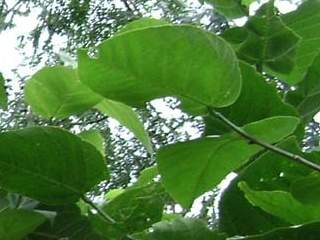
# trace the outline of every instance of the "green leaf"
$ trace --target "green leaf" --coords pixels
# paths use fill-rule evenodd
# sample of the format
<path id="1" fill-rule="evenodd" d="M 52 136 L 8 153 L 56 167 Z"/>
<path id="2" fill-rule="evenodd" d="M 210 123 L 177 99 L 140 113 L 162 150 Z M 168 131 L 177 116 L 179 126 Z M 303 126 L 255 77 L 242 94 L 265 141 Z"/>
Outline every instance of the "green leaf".
<path id="1" fill-rule="evenodd" d="M 8 99 L 5 86 L 5 80 L 2 74 L 0 72 L 0 106 L 2 109 L 7 110 L 8 104 Z"/>
<path id="2" fill-rule="evenodd" d="M 101 155 L 105 156 L 104 141 L 104 139 L 99 130 L 86 130 L 88 131 L 84 131 L 78 134 L 79 137 L 86 142 L 90 143 L 91 144 L 97 148 L 101 154 Z"/>
<path id="3" fill-rule="evenodd" d="M 310 169 L 294 161 L 291 161 L 285 157 L 273 152 L 267 152 L 263 154 L 255 156 L 252 160 L 252 163 L 246 168 L 237 173 L 238 175 L 223 192 L 219 205 L 219 231 L 226 232 L 228 236 L 257 234 L 263 232 L 269 231 L 277 227 L 286 226 L 289 224 L 269 214 L 259 208 L 254 207 L 248 202 L 243 193 L 238 187 L 238 182 L 245 181 L 253 188 L 259 190 L 274 190 L 289 191 L 291 183 L 297 179 L 310 173 Z M 280 148 L 295 154 L 303 155 L 295 138 L 291 137 L 278 145 L 276 145 Z"/>
<path id="4" fill-rule="evenodd" d="M 246 7 L 243 5 L 241 0 L 203 0 L 213 5 L 215 10 L 221 14 L 228 18 L 237 18 L 242 17 L 248 15 L 248 11 Z"/>
<path id="5" fill-rule="evenodd" d="M 239 95 L 241 86 L 241 77 L 237 59 L 233 50 L 224 40 L 217 36 L 193 26 L 185 25 L 178 26 L 160 26 L 141 29 L 124 33 L 107 40 L 98 46 L 98 59 L 90 59 L 86 50 L 79 50 L 79 72 L 80 80 L 94 91 L 109 99 L 120 101 L 132 106 L 141 106 L 147 101 L 160 97 L 171 96 L 186 97 L 204 105 L 219 107 L 227 106 L 233 103 Z"/>
<path id="6" fill-rule="evenodd" d="M 320 85 L 319 81 L 320 75 L 320 53 L 314 60 L 312 64 L 308 69 L 303 81 L 298 84 L 296 90 L 289 92 L 286 96 L 286 100 L 297 108 L 301 116 L 305 122 L 309 122 L 313 118 L 316 113 L 320 111 L 320 104 L 319 106 L 320 98 Z"/>
<path id="7" fill-rule="evenodd" d="M 45 221 L 45 217 L 38 213 L 30 211 L 18 209 L 5 209 L 0 212 L 0 240 L 20 240 L 27 235 L 32 232 L 41 224 Z"/>
<path id="8" fill-rule="evenodd" d="M 252 64 L 260 65 L 262 67 L 267 71 L 271 70 L 271 72 L 275 74 L 280 73 L 280 76 L 289 74 L 294 67 L 294 56 L 300 37 L 285 25 L 275 13 L 275 11 L 272 0 L 270 2 L 262 6 L 256 15 L 251 17 L 243 28 L 231 28 L 224 33 L 225 39 L 231 40 L 240 58 Z"/>
<path id="9" fill-rule="evenodd" d="M 128 24 L 121 29 L 117 34 L 125 33 L 126 32 L 140 29 L 144 28 L 161 26 L 166 25 L 172 25 L 166 21 L 160 19 L 146 18 L 141 18 L 141 19 L 133 21 Z"/>
<path id="10" fill-rule="evenodd" d="M 152 227 L 153 230 L 148 232 L 143 235 L 143 238 L 134 238 L 137 240 L 173 240 L 212 240 L 224 240 L 225 237 L 214 232 L 207 228 L 206 224 L 203 221 L 195 219 L 188 219 L 178 218 L 177 220 L 171 221 L 163 221 L 156 224 Z"/>
<path id="11" fill-rule="evenodd" d="M 158 170 L 157 166 L 153 166 L 148 168 L 147 168 L 142 171 L 141 172 L 139 177 L 137 181 L 134 185 L 135 186 L 142 186 L 151 183 L 158 174 Z"/>
<path id="12" fill-rule="evenodd" d="M 130 107 L 120 102 L 113 101 L 111 100 L 105 99 L 97 105 L 95 107 L 100 111 L 108 116 L 113 118 L 119 122 L 122 125 L 129 129 L 136 137 L 146 148 L 149 153 L 151 154 L 153 153 L 153 149 L 151 141 L 148 134 L 145 129 L 136 112 Z"/>
<path id="13" fill-rule="evenodd" d="M 164 204 L 164 193 L 160 184 L 158 183 L 154 183 L 148 185 L 130 188 L 126 190 L 105 204 L 102 209 L 118 223 L 114 224 L 109 224 L 102 220 L 99 216 L 95 215 L 91 216 L 91 221 L 98 233 L 111 239 L 121 239 L 127 234 L 143 231 L 152 225 L 152 224 L 161 220 Z"/>
<path id="14" fill-rule="evenodd" d="M 320 219 L 320 206 L 303 205 L 303 204 L 293 198 L 293 197 L 289 192 L 281 191 L 255 191 L 250 188 L 245 182 L 240 182 L 239 185 L 240 189 L 244 192 L 246 197 L 251 204 L 258 207 L 267 212 L 282 219 L 287 222 L 293 224 L 301 224 L 313 221 Z"/>
<path id="15" fill-rule="evenodd" d="M 65 204 L 77 201 L 80 197 L 94 186 L 105 178 L 105 164 L 102 156 L 95 147 L 90 144 L 83 141 L 76 136 L 64 130 L 53 127 L 33 127 L 20 130 L 6 132 L 0 134 L 0 186 L 9 191 L 16 192 L 30 197 L 48 204 Z"/>
<path id="16" fill-rule="evenodd" d="M 320 232 L 320 223 L 318 222 L 312 222 L 314 223 L 309 223 L 304 225 L 285 227 L 280 228 L 276 228 L 268 232 L 251 236 L 243 237 L 234 237 L 228 239 L 232 240 L 278 240 L 282 239 L 299 240 L 303 239 L 314 240 L 318 240 Z"/>
<path id="17" fill-rule="evenodd" d="M 292 184 L 291 188 L 291 192 L 294 198 L 301 202 L 305 204 L 316 205 L 320 206 L 320 178 L 319 174 L 314 174 L 298 179 Z"/>
<path id="18" fill-rule="evenodd" d="M 235 123 L 240 126 L 244 125 L 248 123 L 260 120 L 265 118 L 282 115 L 294 116 L 298 116 L 297 111 L 291 106 L 282 101 L 275 87 L 265 81 L 263 77 L 255 71 L 255 69 L 249 65 L 241 61 L 240 67 L 243 78 L 243 82 L 241 94 L 235 103 L 228 107 L 219 109 L 219 111 L 226 117 L 230 119 Z M 221 134 L 231 131 L 228 127 L 222 124 L 219 120 L 208 117 L 205 118 L 206 126 L 206 133 L 209 135 Z"/>
<path id="19" fill-rule="evenodd" d="M 248 143 L 236 134 L 227 134 L 220 137 L 208 137 L 187 142 L 170 145 L 163 148 L 159 151 L 157 158 L 159 172 L 162 178 L 162 181 L 168 193 L 185 208 L 190 207 L 194 199 L 217 185 L 229 173 L 239 167 L 244 163 L 253 155 L 260 151 L 261 147 Z M 243 129 L 250 134 L 257 138 L 270 143 L 274 143 L 279 141 L 293 132 L 300 121 L 294 117 L 274 117 L 245 125 Z"/>
<path id="20" fill-rule="evenodd" d="M 24 92 L 26 101 L 32 108 L 34 112 L 44 117 L 49 118 L 53 117 L 58 118 L 64 118 L 74 114 L 82 113 L 100 102 L 102 98 L 93 92 L 79 81 L 76 70 L 62 66 L 58 66 L 54 67 L 45 67 L 33 75 L 30 80 L 27 81 Z"/>
<path id="21" fill-rule="evenodd" d="M 282 19 L 287 26 L 297 33 L 302 39 L 297 49 L 295 63 L 296 61 L 296 66 L 288 78 L 284 78 L 289 84 L 294 84 L 302 80 L 312 62 L 319 52 L 320 40 L 320 25 L 318 24 L 320 20 L 320 0 L 306 0 L 300 6 L 297 10 L 287 14 L 282 17 Z"/>

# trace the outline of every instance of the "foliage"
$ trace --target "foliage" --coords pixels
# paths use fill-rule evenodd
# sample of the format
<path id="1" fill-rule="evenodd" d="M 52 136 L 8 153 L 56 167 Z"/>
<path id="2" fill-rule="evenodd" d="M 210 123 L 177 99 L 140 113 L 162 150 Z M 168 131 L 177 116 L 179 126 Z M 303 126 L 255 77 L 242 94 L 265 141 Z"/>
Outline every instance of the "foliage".
<path id="1" fill-rule="evenodd" d="M 27 103 L 35 113 L 48 118 L 46 124 L 55 126 L 30 126 L 16 130 L 5 129 L 0 135 L 0 185 L 2 190 L 0 220 L 0 239 L 132 239 L 136 240 L 189 239 L 298 239 L 305 235 L 314 240 L 320 221 L 318 194 L 320 164 L 318 151 L 303 152 L 300 146 L 303 128 L 318 110 L 313 109 L 305 115 L 301 105 L 305 100 L 315 105 L 319 79 L 318 60 L 317 37 L 310 36 L 309 28 L 300 27 L 304 20 L 317 19 L 320 8 L 320 0 L 306 0 L 296 11 L 282 16 L 274 7 L 274 0 L 262 5 L 255 15 L 250 17 L 243 27 L 232 28 L 220 36 L 195 26 L 167 24 L 160 20 L 142 18 L 97 46 L 95 56 L 90 55 L 90 49 L 78 49 L 78 68 L 69 68 L 61 66 L 43 68 L 28 80 L 24 89 Z M 99 202 L 88 196 L 98 184 L 109 180 L 113 173 L 104 162 L 109 156 L 102 153 L 102 137 L 96 128 L 76 135 L 70 124 L 67 130 L 55 123 L 92 111 L 93 108 L 116 119 L 130 130 L 144 146 L 157 165 L 142 171 L 136 182 L 108 192 Z M 195 139 L 163 146 L 153 146 L 142 119 L 137 116 L 134 110 L 146 108 L 146 102 L 161 97 L 175 97 L 182 101 L 183 110 L 212 120 L 206 121 L 206 135 Z M 166 215 L 165 205 L 173 201 L 186 209 L 190 207 L 196 198 L 218 186 L 231 173 L 236 173 L 236 177 L 225 189 L 218 205 L 219 211 L 218 225 L 210 229 L 204 222 L 181 215 Z M 211 1 L 218 10 L 229 18 L 238 17 L 229 10 L 239 5 L 246 13 L 248 1 L 229 1 L 231 7 L 226 9 L 226 2 Z M 289 84 L 297 84 L 291 92 L 279 92 L 270 81 L 270 74 Z M 320 30 L 318 24 L 311 24 L 310 28 Z M 0 102 L 7 102 L 4 94 Z M 251 89 L 256 83 L 259 89 Z"/>

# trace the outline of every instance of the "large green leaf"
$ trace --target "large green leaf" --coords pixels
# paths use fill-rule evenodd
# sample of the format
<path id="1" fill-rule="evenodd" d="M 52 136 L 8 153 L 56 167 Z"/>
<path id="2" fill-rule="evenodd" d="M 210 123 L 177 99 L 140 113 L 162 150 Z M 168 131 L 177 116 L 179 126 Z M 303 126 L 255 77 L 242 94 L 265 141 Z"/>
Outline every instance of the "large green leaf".
<path id="1" fill-rule="evenodd" d="M 122 125 L 128 128 L 136 137 L 145 146 L 149 153 L 153 153 L 153 148 L 148 134 L 145 129 L 136 112 L 130 107 L 120 102 L 113 101 L 108 99 L 105 99 L 97 105 L 96 106 L 97 109 L 108 116 L 112 117 L 116 120 Z"/>
<path id="2" fill-rule="evenodd" d="M 276 190 L 289 191 L 291 183 L 297 179 L 310 173 L 310 169 L 301 165 L 295 161 L 291 161 L 284 157 L 276 153 L 271 152 L 267 152 L 251 160 L 254 160 L 248 167 L 238 173 L 238 175 L 223 192 L 219 205 L 219 230 L 228 234 L 228 236 L 257 234 L 263 232 L 269 231 L 274 228 L 282 226 L 288 226 L 288 223 L 280 220 L 280 219 L 269 214 L 259 208 L 254 207 L 248 202 L 243 193 L 238 187 L 238 182 L 245 181 L 253 188 L 259 190 Z M 280 148 L 293 153 L 303 155 L 294 137 L 290 137 L 290 138 L 278 145 Z"/>
<path id="3" fill-rule="evenodd" d="M 0 134 L 0 186 L 9 191 L 20 193 L 48 204 L 65 204 L 77 201 L 81 196 L 92 188 L 95 184 L 104 179 L 106 170 L 103 157 L 94 146 L 82 140 L 76 136 L 62 129 L 51 127 L 35 127 L 21 130 L 11 131 Z"/>
<path id="4" fill-rule="evenodd" d="M 221 14 L 228 18 L 237 18 L 242 17 L 248 14 L 248 9 L 243 5 L 241 0 L 202 0 L 202 2 L 204 1 L 212 4 L 213 5 L 215 10 Z"/>
<path id="5" fill-rule="evenodd" d="M 152 227 L 152 231 L 139 235 L 134 237 L 135 240 L 190 240 L 224 240 L 225 238 L 221 233 L 221 235 L 214 232 L 207 228 L 206 224 L 203 221 L 194 219 L 187 219 L 179 218 L 173 221 L 163 221 L 156 224 Z"/>
<path id="6" fill-rule="evenodd" d="M 295 199 L 289 192 L 281 191 L 257 191 L 253 190 L 244 182 L 240 182 L 239 185 L 240 189 L 244 192 L 246 197 L 250 203 L 273 215 L 278 217 L 289 223 L 294 224 L 301 224 L 317 220 L 320 220 L 320 205 L 316 206 L 308 205 L 304 205 Z"/>
<path id="7" fill-rule="evenodd" d="M 102 209 L 112 217 L 117 223 L 115 224 L 109 224 L 102 220 L 99 216 L 95 215 L 91 216 L 91 221 L 95 227 L 96 231 L 102 235 L 112 239 L 121 239 L 128 234 L 143 231 L 155 223 L 161 220 L 164 204 L 164 194 L 163 189 L 159 183 L 152 183 L 147 185 L 130 188 L 124 191 L 105 204 Z"/>
<path id="8" fill-rule="evenodd" d="M 76 70 L 62 66 L 57 66 L 55 67 L 45 67 L 32 76 L 30 80 L 28 80 L 25 86 L 25 97 L 28 104 L 31 105 L 33 111 L 38 114 L 44 117 L 49 118 L 53 117 L 58 118 L 63 118 L 73 114 L 84 112 L 96 104 L 101 101 L 101 97 L 93 92 L 79 81 Z"/>
<path id="9" fill-rule="evenodd" d="M 296 57 L 296 65 L 289 77 L 284 79 L 290 84 L 294 84 L 302 80 L 308 68 L 312 63 L 315 57 L 318 55 L 320 47 L 320 25 L 318 24 L 320 20 L 320 0 L 306 0 L 297 10 L 283 16 L 282 19 L 287 25 L 290 28 L 296 32 L 302 39 L 297 50 Z"/>
<path id="10" fill-rule="evenodd" d="M 318 240 L 320 232 L 320 223 L 318 222 L 312 222 L 314 223 L 309 223 L 304 225 L 285 227 L 280 228 L 276 228 L 268 232 L 260 234 L 244 237 L 237 237 L 227 238 L 230 240 L 283 240 L 299 240 L 303 239 L 312 240 Z"/>
<path id="11" fill-rule="evenodd" d="M 158 167 L 164 185 L 169 194 L 184 207 L 189 207 L 195 198 L 214 187 L 229 173 L 239 167 L 249 159 L 253 155 L 260 151 L 261 147 L 253 144 L 249 144 L 243 139 L 235 134 L 227 134 L 218 138 L 208 137 L 187 142 L 170 145 L 165 147 L 160 150 L 157 157 Z M 275 117 L 248 124 L 244 126 L 244 130 L 256 137 L 270 143 L 274 143 L 291 134 L 295 129 L 300 120 L 294 117 Z"/>
<path id="12" fill-rule="evenodd" d="M 32 232 L 41 224 L 45 221 L 45 217 L 38 213 L 30 211 L 25 210 L 9 209 L 5 209 L 0 212 L 0 240 L 20 240 L 27 235 Z"/>
<path id="13" fill-rule="evenodd" d="M 5 110 L 7 109 L 8 105 L 8 99 L 5 86 L 5 80 L 2 74 L 0 72 L 0 107 Z"/>
<path id="14" fill-rule="evenodd" d="M 231 28 L 224 33 L 224 38 L 233 44 L 240 58 L 245 60 L 252 64 L 256 64 L 275 74 L 279 73 L 279 76 L 290 74 L 294 67 L 294 57 L 297 46 L 300 39 L 298 35 L 288 28 L 275 13 L 275 11 L 272 0 L 270 2 L 262 6 L 256 15 L 251 17 L 243 28 Z"/>
<path id="15" fill-rule="evenodd" d="M 99 53 L 97 58 L 90 59 L 86 50 L 78 50 L 80 80 L 94 91 L 109 99 L 127 103 L 129 105 L 140 106 L 145 102 L 157 98 L 167 96 L 177 96 L 189 98 L 199 103 L 215 107 L 227 106 L 233 103 L 239 95 L 241 86 L 241 79 L 238 61 L 232 48 L 221 38 L 196 27 L 187 25 L 175 26 L 169 26 L 165 25 L 129 31 L 115 36 L 99 45 L 97 49 Z"/>
<path id="16" fill-rule="evenodd" d="M 243 82 L 241 94 L 235 103 L 228 107 L 219 109 L 222 114 L 230 119 L 239 126 L 266 118 L 281 115 L 288 115 L 297 116 L 298 114 L 296 110 L 291 106 L 282 101 L 275 87 L 265 81 L 263 77 L 255 71 L 255 69 L 246 63 L 242 62 L 240 66 Z M 208 117 L 206 117 L 206 132 L 211 135 L 220 134 L 230 131 L 228 127 L 222 124 L 219 120 Z"/>

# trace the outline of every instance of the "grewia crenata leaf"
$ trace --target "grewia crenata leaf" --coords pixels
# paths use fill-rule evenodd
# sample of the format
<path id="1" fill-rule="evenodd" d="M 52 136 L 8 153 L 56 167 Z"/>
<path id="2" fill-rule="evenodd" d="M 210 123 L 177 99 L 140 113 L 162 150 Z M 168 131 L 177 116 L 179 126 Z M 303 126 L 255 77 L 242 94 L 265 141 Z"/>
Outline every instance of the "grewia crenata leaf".
<path id="1" fill-rule="evenodd" d="M 160 149 L 157 157 L 158 169 L 163 183 L 168 193 L 178 202 L 183 206 L 187 208 L 192 204 L 193 200 L 205 192 L 210 190 L 222 181 L 224 177 L 247 161 L 253 155 L 259 152 L 262 148 L 256 145 L 246 143 L 248 142 L 235 134 L 227 134 L 220 137 L 207 137 L 187 142 L 170 145 Z M 273 117 L 249 124 L 243 127 L 244 130 L 258 139 L 271 143 L 277 142 L 294 132 L 300 120 L 294 117 Z"/>
<path id="2" fill-rule="evenodd" d="M 98 104 L 94 107 L 99 110 L 99 111 L 116 120 L 122 125 L 129 129 L 135 136 L 145 147 L 149 153 L 153 153 L 153 149 L 149 135 L 145 129 L 143 124 L 140 120 L 136 112 L 130 107 L 122 103 L 107 99 L 105 99 Z"/>
<path id="3" fill-rule="evenodd" d="M 89 109 L 102 100 L 102 98 L 93 92 L 79 81 L 76 70 L 68 67 L 60 66 L 54 67 L 45 67 L 33 75 L 30 80 L 27 81 L 24 92 L 27 103 L 31 106 L 34 112 L 44 117 L 49 118 L 53 117 L 56 118 L 64 118 L 74 114 L 81 113 Z"/>
<path id="4" fill-rule="evenodd" d="M 20 209 L 11 209 L 7 208 L 0 212 L 0 240 L 20 240 L 33 231 L 40 225 L 45 221 L 45 217 L 39 213 Z"/>
<path id="5" fill-rule="evenodd" d="M 0 186 L 6 190 L 19 193 L 51 205 L 65 204 L 75 202 L 85 193 L 89 191 L 96 184 L 105 179 L 106 175 L 106 170 L 103 157 L 95 147 L 88 143 L 83 141 L 78 137 L 64 130 L 53 127 L 33 127 L 20 130 L 5 132 L 0 134 Z"/>
<path id="6" fill-rule="evenodd" d="M 295 61 L 296 66 L 288 78 L 281 79 L 286 81 L 291 84 L 295 84 L 303 79 L 309 67 L 312 63 L 314 59 L 319 53 L 320 37 L 320 27 L 319 23 L 320 19 L 320 0 L 305 0 L 297 10 L 287 14 L 282 17 L 283 22 L 291 29 L 295 32 L 302 38 L 297 49 Z"/>
<path id="7" fill-rule="evenodd" d="M 230 45 L 217 36 L 193 26 L 185 25 L 178 26 L 165 25 L 129 31 L 115 36 L 105 41 L 97 47 L 98 55 L 90 59 L 86 50 L 79 50 L 79 72 L 80 80 L 94 91 L 107 98 L 125 103 L 132 106 L 141 106 L 147 101 L 160 97 L 171 96 L 186 97 L 204 105 L 215 107 L 227 106 L 233 103 L 239 95 L 241 86 L 241 77 L 237 59 Z"/>

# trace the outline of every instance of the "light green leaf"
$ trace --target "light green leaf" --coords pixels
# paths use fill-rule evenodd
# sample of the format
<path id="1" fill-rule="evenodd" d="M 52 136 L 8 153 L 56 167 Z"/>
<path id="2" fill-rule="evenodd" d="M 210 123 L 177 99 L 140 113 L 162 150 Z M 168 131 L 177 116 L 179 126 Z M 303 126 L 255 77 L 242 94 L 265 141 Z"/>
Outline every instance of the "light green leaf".
<path id="1" fill-rule="evenodd" d="M 76 70 L 62 66 L 58 66 L 54 67 L 45 67 L 33 75 L 26 83 L 24 92 L 27 103 L 31 106 L 34 112 L 44 117 L 49 118 L 53 117 L 58 118 L 63 118 L 75 114 L 81 113 L 89 109 L 101 101 L 102 98 L 93 92 L 79 81 Z"/>
<path id="2" fill-rule="evenodd" d="M 30 211 L 18 209 L 5 209 L 0 212 L 0 240 L 20 240 L 27 235 L 32 232 L 41 224 L 45 221 L 45 217 L 38 213 Z"/>
<path id="3" fill-rule="evenodd" d="M 124 33 L 107 40 L 98 46 L 98 59 L 90 59 L 86 50 L 79 50 L 79 72 L 80 80 L 94 91 L 109 99 L 120 101 L 132 106 L 141 106 L 147 101 L 161 97 L 174 96 L 190 98 L 199 103 L 215 107 L 227 106 L 233 103 L 239 95 L 241 86 L 241 77 L 237 59 L 233 50 L 224 40 L 217 36 L 193 26 L 185 25 L 178 26 L 160 26 L 141 29 Z"/>
<path id="4" fill-rule="evenodd" d="M 216 138 L 208 137 L 187 142 L 170 145 L 160 149 L 157 158 L 159 172 L 163 183 L 168 193 L 185 208 L 190 207 L 194 199 L 217 185 L 229 173 L 239 167 L 249 159 L 253 155 L 260 151 L 261 147 L 253 144 L 249 144 L 239 136 L 234 134 L 228 134 Z M 274 143 L 293 133 L 299 121 L 296 117 L 274 117 L 255 122 L 244 126 L 244 130 L 258 139 L 271 143 Z"/>
<path id="5" fill-rule="evenodd" d="M 228 18 L 237 18 L 242 17 L 248 15 L 248 10 L 243 4 L 242 6 L 241 0 L 203 0 L 213 5 L 215 10 L 221 14 Z"/>
<path id="6" fill-rule="evenodd" d="M 79 133 L 78 135 L 81 139 L 91 144 L 96 147 L 103 156 L 105 156 L 104 141 L 104 139 L 100 132 L 101 131 L 95 130 L 89 130 Z"/>
<path id="7" fill-rule="evenodd" d="M 239 184 L 240 189 L 244 192 L 246 197 L 251 204 L 262 209 L 267 212 L 284 220 L 289 223 L 294 224 L 301 224 L 313 221 L 320 219 L 320 206 L 303 205 L 303 204 L 293 198 L 293 197 L 289 192 L 281 191 L 255 191 L 251 189 L 244 181 Z"/>
<path id="8" fill-rule="evenodd" d="M 5 87 L 5 80 L 2 74 L 0 72 L 0 107 L 5 110 L 7 110 L 8 104 L 8 99 Z"/>
<path id="9" fill-rule="evenodd" d="M 153 153 L 153 149 L 150 138 L 138 116 L 136 112 L 134 112 L 132 108 L 120 102 L 113 101 L 111 100 L 105 99 L 97 105 L 95 107 L 100 111 L 108 116 L 112 117 L 116 120 L 122 125 L 129 129 L 136 137 L 146 148 L 149 153 Z"/>
<path id="10" fill-rule="evenodd" d="M 134 185 L 135 186 L 142 186 L 151 183 L 158 174 L 158 170 L 157 166 L 153 166 L 148 168 L 147 168 L 142 171 L 141 172 L 139 177 L 137 181 Z"/>
<path id="11" fill-rule="evenodd" d="M 320 49 L 320 25 L 318 24 L 320 20 L 320 0 L 306 0 L 300 6 L 297 10 L 287 14 L 282 17 L 282 19 L 287 26 L 297 33 L 302 39 L 297 50 L 296 55 L 296 66 L 288 78 L 284 78 L 289 84 L 294 84 L 302 80 L 307 71 L 309 67 L 312 63 L 314 59 L 318 54 Z"/>
<path id="12" fill-rule="evenodd" d="M 95 147 L 90 144 L 83 141 L 76 136 L 64 130 L 53 127 L 35 127 L 21 130 L 11 131 L 0 134 L 0 186 L 9 191 L 16 192 L 30 197 L 47 204 L 65 204 L 77 201 L 80 197 L 94 186 L 105 178 L 105 164 L 102 156 Z"/>

